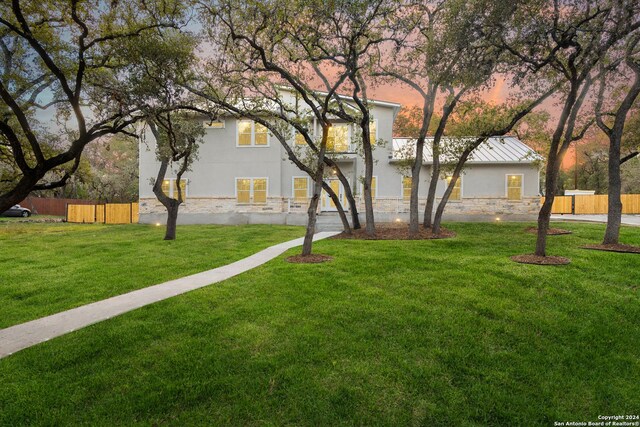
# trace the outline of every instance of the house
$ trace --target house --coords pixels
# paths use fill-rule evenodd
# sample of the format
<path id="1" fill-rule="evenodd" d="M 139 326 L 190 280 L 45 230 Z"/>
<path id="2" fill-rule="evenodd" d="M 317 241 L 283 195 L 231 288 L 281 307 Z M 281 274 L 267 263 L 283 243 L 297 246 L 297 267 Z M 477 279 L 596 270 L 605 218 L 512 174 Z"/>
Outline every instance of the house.
<path id="1" fill-rule="evenodd" d="M 180 208 L 178 223 L 208 223 L 231 224 L 254 223 L 291 224 L 301 225 L 306 223 L 306 211 L 313 181 L 287 159 L 284 148 L 263 126 L 252 121 L 227 117 L 213 123 L 203 118 L 206 134 L 199 150 L 198 159 L 183 177 L 183 186 L 186 190 L 185 202 Z M 498 215 L 510 218 L 533 219 L 539 208 L 539 157 L 516 137 L 490 138 L 470 160 L 445 212 L 445 219 L 484 220 Z M 398 148 L 412 141 L 392 136 L 393 122 L 400 108 L 399 104 L 381 101 L 370 101 L 373 133 L 377 142 L 373 155 L 375 160 L 372 186 L 376 219 L 383 222 L 407 219 L 411 180 L 398 154 Z M 336 120 L 330 131 L 328 147 L 343 173 L 349 180 L 359 205 L 360 214 L 364 212 L 362 193 L 363 159 L 356 151 L 356 129 L 350 124 Z M 153 139 L 149 136 L 140 147 L 139 183 L 140 223 L 154 223 L 165 220 L 165 210 L 152 193 L 152 184 L 160 165 L 156 159 Z M 324 191 L 320 203 L 319 223 L 338 223 L 335 205 Z M 431 154 L 426 149 L 425 162 L 420 178 L 420 208 L 424 209 L 430 174 Z M 344 209 L 348 209 L 342 186 L 329 169 L 326 180 L 343 200 Z M 166 192 L 172 196 L 175 186 L 175 176 L 168 173 L 163 185 Z M 443 177 L 438 184 L 438 197 L 444 192 L 448 177 Z M 289 144 L 305 144 L 293 135 Z"/>

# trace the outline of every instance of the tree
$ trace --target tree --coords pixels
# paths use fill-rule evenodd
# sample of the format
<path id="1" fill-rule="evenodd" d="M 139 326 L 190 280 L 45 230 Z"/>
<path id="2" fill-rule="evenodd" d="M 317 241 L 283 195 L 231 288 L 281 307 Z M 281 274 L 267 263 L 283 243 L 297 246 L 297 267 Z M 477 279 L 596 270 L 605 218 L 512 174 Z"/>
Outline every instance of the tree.
<path id="1" fill-rule="evenodd" d="M 0 195 L 0 212 L 26 197 L 30 191 L 56 188 L 65 185 L 79 166 L 82 154 L 86 145 L 104 136 L 129 132 L 131 126 L 140 120 L 139 105 L 122 102 L 129 87 L 126 69 L 130 63 L 123 45 L 133 43 L 162 28 L 179 28 L 184 25 L 186 9 L 181 2 L 161 1 L 134 2 L 130 1 L 109 2 L 76 0 L 23 4 L 18 0 L 0 3 L 0 47 L 2 51 L 0 62 L 0 94 L 3 104 L 0 108 L 0 144 L 3 158 L 10 160 L 10 167 L 15 173 L 6 173 L 6 162 L 3 168 L 4 189 Z M 35 110 L 53 108 L 66 128 L 61 137 L 56 136 L 61 132 L 48 131 L 35 119 Z"/>
<path id="2" fill-rule="evenodd" d="M 176 111 L 156 114 L 148 118 L 147 122 L 156 142 L 156 155 L 161 164 L 155 181 L 153 185 L 153 192 L 167 210 L 167 216 L 165 240 L 176 240 L 176 229 L 179 206 L 183 203 L 184 199 L 182 184 L 182 176 L 190 167 L 195 159 L 197 159 L 198 141 L 204 134 L 204 129 L 201 123 L 191 114 L 187 114 Z M 167 170 L 173 164 L 177 165 L 175 184 L 174 197 L 170 197 L 163 187 Z"/>
<path id="3" fill-rule="evenodd" d="M 598 79 L 598 66 L 607 56 L 611 48 L 640 26 L 638 5 L 632 1 L 585 0 L 573 3 L 546 2 L 540 3 L 532 2 L 519 9 L 523 12 L 512 25 L 513 29 L 505 34 L 500 44 L 522 68 L 524 72 L 533 71 L 538 79 L 544 78 L 551 85 L 562 84 L 561 109 L 549 146 L 545 177 L 545 199 L 538 217 L 538 231 L 535 255 L 542 257 L 546 256 L 546 240 L 559 172 L 563 158 L 570 144 L 582 138 L 593 120 L 580 121 L 585 115 L 582 109 L 584 102 L 588 95 L 593 81 Z M 620 62 L 615 59 L 606 63 L 607 69 L 614 69 Z"/>
<path id="4" fill-rule="evenodd" d="M 417 105 L 413 105 L 411 106 L 402 106 L 393 124 L 393 136 L 395 137 L 418 138 L 421 126 L 423 111 L 421 107 Z M 427 134 L 430 135 L 434 134 L 441 119 L 437 112 L 433 112 L 431 123 L 429 125 Z"/>
<path id="5" fill-rule="evenodd" d="M 622 185 L 621 174 L 621 144 L 626 120 L 640 92 L 640 34 L 634 34 L 626 43 L 624 55 L 624 62 L 634 77 L 631 85 L 616 109 L 609 113 L 613 118 L 613 124 L 603 117 L 603 108 L 605 93 L 608 84 L 615 80 L 614 71 L 620 74 L 620 70 L 614 70 L 610 73 L 601 72 L 600 85 L 596 102 L 595 115 L 597 125 L 607 136 L 609 140 L 608 183 L 608 209 L 607 226 L 602 244 L 618 244 L 622 213 L 621 190 Z M 623 78 L 627 77 L 625 72 L 621 72 Z"/>
<path id="6" fill-rule="evenodd" d="M 86 184 L 86 199 L 105 202 L 130 202 L 138 200 L 139 182 L 138 171 L 139 148 L 137 139 L 126 135 L 115 135 L 110 137 L 99 140 L 88 146 L 84 157 L 90 168 L 89 178 Z M 71 182 L 75 181 L 77 174 L 73 176 Z"/>
<path id="7" fill-rule="evenodd" d="M 463 96 L 485 85 L 493 74 L 501 52 L 489 40 L 496 33 L 483 31 L 488 24 L 508 19 L 515 9 L 511 4 L 498 2 L 448 0 L 428 3 L 420 2 L 412 3 L 405 14 L 410 17 L 404 19 L 407 42 L 393 51 L 386 61 L 380 60 L 373 74 L 392 78 L 412 88 L 421 96 L 423 101 L 420 113 L 414 109 L 412 113 L 416 136 L 415 151 L 413 158 L 410 205 L 409 232 L 414 237 L 419 230 L 418 195 L 425 140 L 434 118 L 436 97 L 442 97 L 442 111 L 436 124 L 431 142 L 432 154 L 431 176 L 423 223 L 424 228 L 430 228 L 440 170 L 440 143 L 445 131 L 448 120 Z"/>
<path id="8" fill-rule="evenodd" d="M 465 102 L 454 119 L 451 127 L 456 130 L 452 133 L 458 135 L 449 138 L 448 156 L 456 160 L 451 173 L 451 178 L 436 209 L 432 228 L 435 235 L 440 233 L 442 217 L 446 206 L 466 163 L 472 156 L 474 151 L 491 137 L 506 135 L 519 124 L 522 119 L 528 115 L 546 99 L 556 91 L 554 86 L 533 99 L 518 100 L 502 105 L 498 105 L 476 100 Z M 472 134 L 476 137 L 467 137 Z"/>
<path id="9" fill-rule="evenodd" d="M 322 5 L 287 2 L 267 6 L 264 2 L 256 1 L 249 2 L 225 1 L 209 4 L 205 9 L 204 16 L 212 43 L 223 41 L 219 48 L 225 53 L 225 61 L 215 61 L 213 68 L 219 71 L 223 66 L 226 71 L 217 75 L 225 78 L 225 85 L 242 88 L 236 99 L 256 99 L 270 101 L 274 107 L 267 115 L 291 124 L 318 157 L 313 176 L 315 185 L 308 212 L 309 220 L 302 255 L 310 254 L 318 202 L 323 184 L 325 165 L 334 168 L 345 188 L 351 209 L 354 228 L 359 228 L 356 202 L 348 182 L 333 159 L 328 156 L 326 145 L 331 127 L 336 117 L 365 127 L 362 133 L 363 146 L 371 145 L 369 135 L 369 117 L 366 92 L 359 68 L 354 69 L 349 55 L 362 55 L 360 49 L 365 36 L 351 27 L 355 14 L 351 3 L 338 2 L 327 9 Z M 346 46 L 329 42 L 325 46 L 319 39 L 336 31 L 350 31 L 350 54 L 340 51 Z M 353 113 L 354 107 L 345 105 L 345 99 L 338 92 L 346 87 L 346 81 L 351 84 L 353 96 L 348 98 L 358 105 L 358 113 Z M 310 115 L 321 130 L 321 136 L 316 140 L 310 128 L 300 119 L 299 114 Z M 276 85 L 287 84 L 294 95 L 291 103 L 282 98 L 282 89 Z M 377 13 L 377 8 L 361 3 L 358 10 Z M 360 31 L 368 29 L 369 21 L 365 19 L 358 27 Z M 373 227 L 372 203 L 366 203 L 371 214 L 369 227 Z M 322 32 L 319 27 L 335 26 L 332 31 Z M 370 148 L 365 150 L 365 160 L 370 156 Z M 317 90 L 318 85 L 326 90 L 323 94 Z M 296 107 L 303 104 L 305 112 Z M 336 61 L 343 63 L 341 69 Z M 244 107 L 241 114 L 248 113 Z"/>

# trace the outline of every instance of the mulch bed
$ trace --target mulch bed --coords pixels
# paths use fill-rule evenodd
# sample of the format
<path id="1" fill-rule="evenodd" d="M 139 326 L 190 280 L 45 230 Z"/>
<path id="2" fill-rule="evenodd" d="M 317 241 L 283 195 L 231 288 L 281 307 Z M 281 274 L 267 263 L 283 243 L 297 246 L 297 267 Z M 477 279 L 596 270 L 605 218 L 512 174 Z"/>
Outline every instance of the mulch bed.
<path id="1" fill-rule="evenodd" d="M 580 247 L 583 249 L 606 251 L 624 253 L 631 253 L 640 254 L 640 247 L 631 245 L 623 244 L 590 244 L 592 245 L 587 245 Z"/>
<path id="2" fill-rule="evenodd" d="M 572 234 L 573 232 L 569 230 L 560 229 L 556 228 L 549 228 L 547 231 L 547 235 L 561 235 Z M 529 227 L 524 230 L 528 233 L 535 234 L 537 234 L 539 228 L 535 227 Z"/>
<path id="3" fill-rule="evenodd" d="M 565 265 L 571 262 L 569 258 L 558 256 L 538 256 L 534 254 L 525 254 L 523 255 L 518 255 L 512 256 L 509 258 L 515 262 L 524 264 L 547 265 Z"/>
<path id="4" fill-rule="evenodd" d="M 450 230 L 441 227 L 439 235 L 434 235 L 431 229 L 420 228 L 418 236 L 410 238 L 407 224 L 379 223 L 376 226 L 376 232 L 374 236 L 367 235 L 365 229 L 353 230 L 351 234 L 343 232 L 331 238 L 334 239 L 344 239 L 367 240 L 421 240 L 442 239 L 455 237 L 456 233 Z"/>
<path id="5" fill-rule="evenodd" d="M 312 254 L 308 255 L 298 255 L 287 257 L 285 260 L 290 263 L 321 263 L 333 260 L 333 257 L 331 256 L 320 254 Z"/>

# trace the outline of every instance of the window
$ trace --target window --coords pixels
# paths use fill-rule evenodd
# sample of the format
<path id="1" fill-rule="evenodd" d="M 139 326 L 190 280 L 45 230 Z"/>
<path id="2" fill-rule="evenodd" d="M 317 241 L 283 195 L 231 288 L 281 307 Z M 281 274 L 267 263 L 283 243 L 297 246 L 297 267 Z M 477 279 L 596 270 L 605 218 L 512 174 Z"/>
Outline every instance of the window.
<path id="1" fill-rule="evenodd" d="M 402 194 L 403 198 L 405 201 L 409 201 L 411 197 L 411 195 L 412 177 L 407 176 L 403 176 L 405 177 L 402 177 Z"/>
<path id="2" fill-rule="evenodd" d="M 507 199 L 516 201 L 518 200 L 522 200 L 523 175 L 519 174 L 515 174 L 511 175 L 507 175 Z"/>
<path id="3" fill-rule="evenodd" d="M 211 121 L 206 119 L 203 123 L 203 127 L 210 129 L 224 129 L 225 127 L 225 121 L 223 120 L 215 120 Z"/>
<path id="4" fill-rule="evenodd" d="M 449 197 L 449 200 L 461 200 L 462 193 L 461 190 L 462 176 L 459 176 L 455 183 L 452 191 Z M 452 176 L 448 176 L 446 179 L 447 183 L 447 185 L 450 185 L 452 178 Z"/>
<path id="5" fill-rule="evenodd" d="M 180 179 L 180 191 L 182 198 L 183 201 L 186 200 L 187 194 L 187 189 L 188 181 L 184 179 Z M 177 180 L 173 179 L 175 180 L 171 180 L 172 186 L 172 197 L 176 199 L 178 199 L 178 191 Z"/>
<path id="6" fill-rule="evenodd" d="M 236 178 L 236 196 L 238 204 L 266 203 L 267 199 L 267 178 Z"/>
<path id="7" fill-rule="evenodd" d="M 250 146 L 252 143 L 252 122 L 250 121 L 242 120 L 238 122 L 238 146 Z"/>
<path id="8" fill-rule="evenodd" d="M 162 190 L 164 194 L 171 198 L 178 199 L 178 189 L 176 183 L 176 178 L 167 179 L 163 180 L 162 186 Z M 181 186 L 181 193 L 183 202 L 187 198 L 188 180 L 182 178 L 180 182 Z"/>
<path id="9" fill-rule="evenodd" d="M 306 141 L 304 137 L 301 133 L 297 132 L 296 131 L 295 138 L 295 144 L 298 145 L 306 145 Z"/>
<path id="10" fill-rule="evenodd" d="M 253 203 L 266 203 L 267 199 L 267 179 L 253 179 Z"/>
<path id="11" fill-rule="evenodd" d="M 251 179 L 236 179 L 237 199 L 237 203 L 249 204 L 251 200 Z"/>
<path id="12" fill-rule="evenodd" d="M 309 195 L 309 191 L 308 177 L 293 177 L 293 198 L 295 202 L 307 202 Z"/>
<path id="13" fill-rule="evenodd" d="M 255 134 L 254 143 L 255 145 L 264 146 L 268 145 L 268 132 L 267 128 L 263 125 L 258 123 L 254 123 L 254 128 Z"/>
<path id="14" fill-rule="evenodd" d="M 377 120 L 372 120 L 370 123 L 370 141 L 372 145 L 376 143 L 377 139 Z"/>
<path id="15" fill-rule="evenodd" d="M 348 125 L 342 124 L 334 125 L 330 127 L 328 132 L 327 147 L 327 151 L 332 152 L 345 152 L 349 151 L 349 147 L 350 143 L 349 138 L 349 129 Z"/>
<path id="16" fill-rule="evenodd" d="M 377 196 L 377 178 L 376 176 L 372 176 L 371 187 L 371 191 L 372 197 L 374 200 Z M 361 193 L 364 194 L 364 177 L 362 177 L 361 186 Z"/>
<path id="17" fill-rule="evenodd" d="M 238 120 L 237 129 L 238 134 L 237 139 L 237 146 L 241 147 L 258 146 L 268 146 L 269 142 L 268 129 L 263 125 L 250 120 Z"/>

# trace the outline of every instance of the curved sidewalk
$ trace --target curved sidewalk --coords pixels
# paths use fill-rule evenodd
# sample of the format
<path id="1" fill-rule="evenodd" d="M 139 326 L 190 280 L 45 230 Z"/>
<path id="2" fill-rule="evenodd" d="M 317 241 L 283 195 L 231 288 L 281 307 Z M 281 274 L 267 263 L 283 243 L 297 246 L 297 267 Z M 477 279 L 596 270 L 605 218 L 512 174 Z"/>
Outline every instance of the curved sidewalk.
<path id="1" fill-rule="evenodd" d="M 16 352 L 51 339 L 90 325 L 156 302 L 160 301 L 222 281 L 264 264 L 292 248 L 302 244 L 303 237 L 272 246 L 243 259 L 224 266 L 120 295 L 0 330 L 0 359 Z M 314 242 L 340 233 L 338 232 L 321 232 L 314 235 Z"/>

